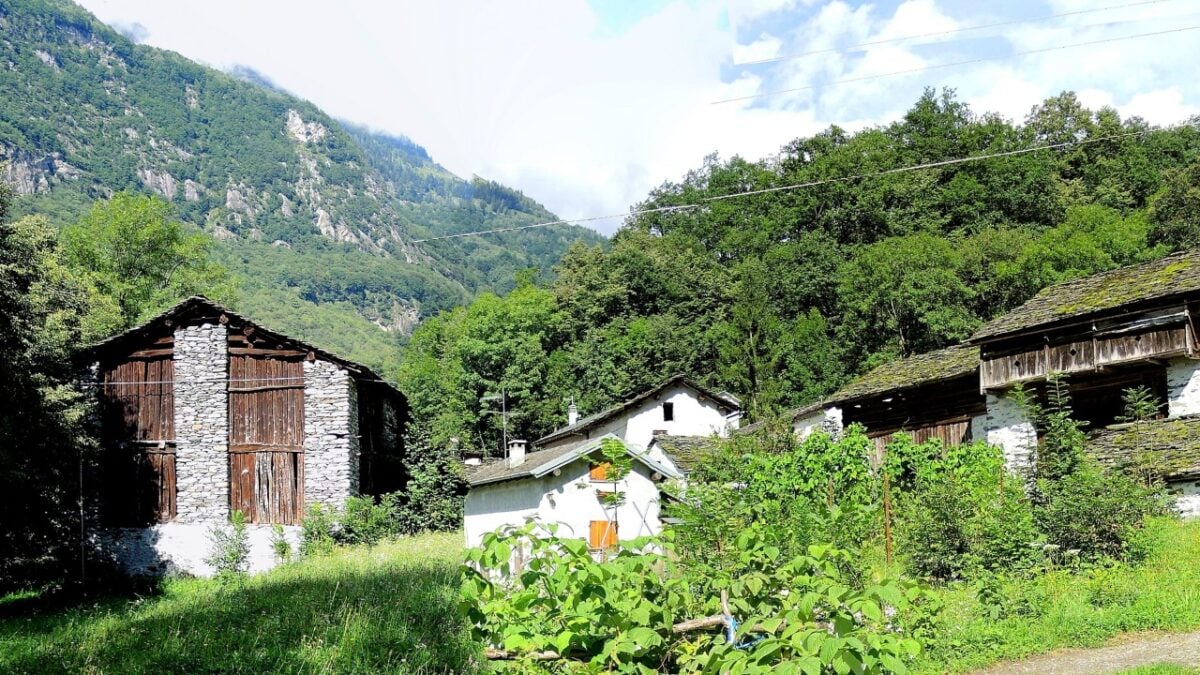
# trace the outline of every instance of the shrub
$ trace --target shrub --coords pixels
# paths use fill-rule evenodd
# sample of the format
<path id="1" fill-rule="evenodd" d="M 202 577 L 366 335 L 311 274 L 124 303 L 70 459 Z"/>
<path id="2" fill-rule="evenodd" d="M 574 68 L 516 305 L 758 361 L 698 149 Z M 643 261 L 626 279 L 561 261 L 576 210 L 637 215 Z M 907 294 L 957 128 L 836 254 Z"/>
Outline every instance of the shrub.
<path id="1" fill-rule="evenodd" d="M 1155 499 L 1155 491 L 1141 486 L 1130 478 L 1116 471 L 1105 471 L 1093 461 L 1085 461 L 1076 471 L 1055 481 L 1039 481 L 1038 487 L 1044 503 L 1037 509 L 1037 519 L 1049 542 L 1065 551 L 1076 551 L 1084 559 L 1097 559 L 1107 557 L 1120 560 L 1138 560 L 1147 552 L 1138 534 L 1147 516 L 1162 508 Z"/>
<path id="2" fill-rule="evenodd" d="M 305 556 L 318 555 L 331 552 L 335 544 L 334 533 L 337 524 L 336 512 L 332 508 L 320 503 L 314 503 L 309 506 L 302 524 L 301 553 Z"/>
<path id="3" fill-rule="evenodd" d="M 339 515 L 338 526 L 334 531 L 334 536 L 338 543 L 347 544 L 362 544 L 373 545 L 386 538 L 397 536 L 399 532 L 397 495 L 391 494 L 377 500 L 371 497 L 350 497 Z"/>
<path id="4" fill-rule="evenodd" d="M 229 525 L 214 525 L 209 531 L 211 545 L 210 554 L 204 561 L 213 567 L 219 577 L 225 577 L 241 575 L 248 571 L 249 547 L 246 516 L 239 510 L 231 512 Z"/>
<path id="5" fill-rule="evenodd" d="M 282 525 L 278 524 L 272 525 L 271 544 L 277 563 L 285 563 L 291 560 L 292 556 L 292 548 L 287 539 Z"/>
<path id="6" fill-rule="evenodd" d="M 947 580 L 967 578 L 981 571 L 1019 570 L 1031 562 L 1034 554 L 1033 544 L 1040 539 L 1030 503 L 1020 482 L 1007 473 L 1001 451 L 979 443 L 943 449 L 940 443 L 915 444 L 902 436 L 888 446 L 887 471 L 896 477 L 898 510 L 897 525 L 899 548 L 911 571 L 925 577 Z"/>

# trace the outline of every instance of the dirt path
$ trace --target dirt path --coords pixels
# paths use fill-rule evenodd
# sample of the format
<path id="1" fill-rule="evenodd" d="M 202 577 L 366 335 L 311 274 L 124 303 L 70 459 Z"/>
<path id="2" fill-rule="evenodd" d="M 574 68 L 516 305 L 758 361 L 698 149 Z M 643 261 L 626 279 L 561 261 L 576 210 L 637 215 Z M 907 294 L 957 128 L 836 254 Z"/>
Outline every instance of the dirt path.
<path id="1" fill-rule="evenodd" d="M 1101 648 L 1060 650 L 1022 660 L 1002 663 L 978 672 L 977 675 L 1018 675 L 1031 674 L 1062 675 L 1088 675 L 1102 673 L 1114 673 L 1145 665 L 1166 664 L 1189 666 L 1200 666 L 1200 632 L 1177 634 L 1145 634 L 1128 636 L 1115 644 Z"/>

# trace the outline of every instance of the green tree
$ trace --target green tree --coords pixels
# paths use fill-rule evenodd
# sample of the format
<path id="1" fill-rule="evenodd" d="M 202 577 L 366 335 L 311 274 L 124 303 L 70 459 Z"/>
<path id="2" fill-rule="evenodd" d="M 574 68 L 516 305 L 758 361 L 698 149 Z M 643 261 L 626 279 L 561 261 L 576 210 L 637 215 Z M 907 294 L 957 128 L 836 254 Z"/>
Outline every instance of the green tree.
<path id="1" fill-rule="evenodd" d="M 232 285 L 226 270 L 209 259 L 211 240 L 174 219 L 169 204 L 157 198 L 120 192 L 105 202 L 96 204 L 84 218 L 64 230 L 62 236 L 66 262 L 104 295 L 113 299 L 119 309 L 124 327 L 128 327 L 190 295 L 203 294 L 228 303 L 233 295 Z"/>
<path id="2" fill-rule="evenodd" d="M 1200 162 L 1194 162 L 1188 166 L 1166 172 L 1164 189 L 1153 198 L 1150 211 L 1152 226 L 1150 237 L 1152 243 L 1165 245 L 1173 250 L 1178 250 L 1200 246 Z"/>
<path id="3" fill-rule="evenodd" d="M 6 223 L 10 192 L 0 184 L 0 493 L 5 494 L 6 506 L 0 510 L 0 592 L 78 578 L 78 555 L 81 542 L 77 516 L 82 464 L 91 441 L 85 423 L 86 406 L 83 398 L 69 385 L 71 353 L 87 330 L 88 294 L 60 265 L 53 230 L 43 218 L 31 217 Z"/>
<path id="4" fill-rule="evenodd" d="M 963 264 L 962 258 L 946 240 L 928 233 L 888 239 L 862 248 L 839 271 L 843 318 L 840 333 L 845 343 L 858 345 L 868 353 L 881 352 L 904 356 L 945 346 L 966 338 L 979 321 L 969 310 L 974 291 L 959 278 Z"/>

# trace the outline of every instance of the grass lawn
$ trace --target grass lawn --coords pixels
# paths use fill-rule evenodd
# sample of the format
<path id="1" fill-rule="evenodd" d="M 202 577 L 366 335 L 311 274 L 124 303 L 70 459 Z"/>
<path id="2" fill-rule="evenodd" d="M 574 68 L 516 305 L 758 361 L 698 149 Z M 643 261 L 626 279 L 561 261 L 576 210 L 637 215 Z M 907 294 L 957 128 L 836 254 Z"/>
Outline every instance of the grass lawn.
<path id="1" fill-rule="evenodd" d="M 1010 581 L 1003 585 L 1000 616 L 991 616 L 970 587 L 952 586 L 942 592 L 946 605 L 941 618 L 941 639 L 933 645 L 916 670 L 923 672 L 965 671 L 1004 659 L 1013 659 L 1062 647 L 1097 647 L 1119 633 L 1145 631 L 1186 631 L 1200 629 L 1200 520 L 1180 521 L 1164 519 L 1151 522 L 1147 533 L 1154 541 L 1152 555 L 1138 567 L 1119 566 L 1074 573 L 1056 570 L 1031 580 Z M 1148 673 L 1191 672 L 1167 669 Z"/>
<path id="2" fill-rule="evenodd" d="M 481 669 L 481 647 L 471 641 L 456 611 L 461 533 L 447 533 L 408 538 L 371 548 L 357 547 L 310 559 L 228 586 L 212 580 L 166 580 L 159 594 L 141 599 L 113 598 L 66 610 L 0 619 L 0 672 L 90 672 L 113 673 L 164 672 L 473 672 Z M 915 666 L 918 672 L 958 672 L 1062 647 L 1099 646 L 1120 632 L 1200 630 L 1200 521 L 1180 522 L 1164 520 L 1152 523 L 1153 554 L 1137 568 L 1120 566 L 1080 572 L 1054 571 L 1031 580 L 1011 580 L 1002 587 L 999 616 L 992 616 L 970 587 L 955 584 L 940 591 L 946 601 L 939 639 Z M 1197 672 L 1168 665 L 1130 671 L 1142 675 L 1174 675 Z"/>
<path id="3" fill-rule="evenodd" d="M 160 594 L 140 599 L 117 598 L 43 615 L 0 619 L 0 672 L 93 672 L 116 673 L 161 672 L 470 672 L 478 669 L 480 647 L 472 643 L 456 611 L 462 541 L 460 532 L 401 539 L 372 548 L 358 547 L 296 563 L 236 584 L 224 585 L 212 580 L 184 579 L 165 581 Z"/>

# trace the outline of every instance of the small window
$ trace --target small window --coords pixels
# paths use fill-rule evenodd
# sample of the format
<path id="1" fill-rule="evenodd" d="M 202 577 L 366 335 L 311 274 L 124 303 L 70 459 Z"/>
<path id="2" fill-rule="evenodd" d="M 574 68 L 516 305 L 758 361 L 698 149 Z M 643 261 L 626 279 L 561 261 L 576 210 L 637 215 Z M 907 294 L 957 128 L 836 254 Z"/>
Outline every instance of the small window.
<path id="1" fill-rule="evenodd" d="M 612 463 L 606 462 L 602 462 L 591 466 L 589 473 L 589 479 L 593 481 L 604 481 L 608 479 L 607 476 Z"/>
<path id="2" fill-rule="evenodd" d="M 594 550 L 610 550 L 616 548 L 617 542 L 617 523 L 606 520 L 600 520 L 596 521 L 590 521 L 589 540 L 589 547 Z"/>
<path id="3" fill-rule="evenodd" d="M 664 421 L 674 421 L 674 407 L 672 402 L 664 402 L 662 405 L 663 413 L 663 417 Z"/>

